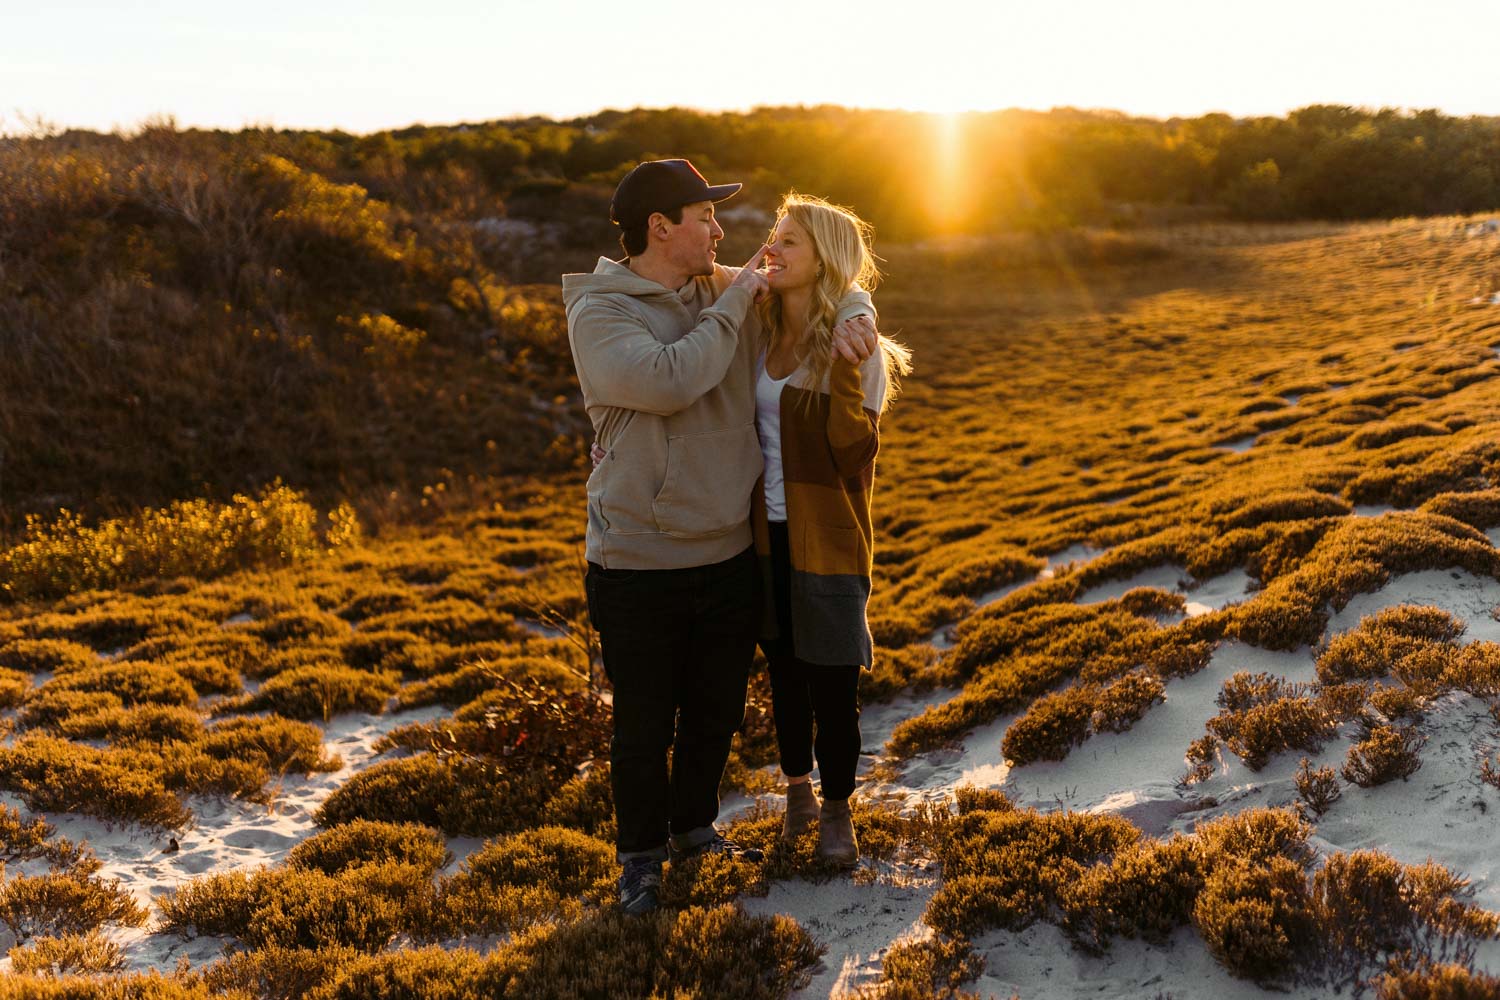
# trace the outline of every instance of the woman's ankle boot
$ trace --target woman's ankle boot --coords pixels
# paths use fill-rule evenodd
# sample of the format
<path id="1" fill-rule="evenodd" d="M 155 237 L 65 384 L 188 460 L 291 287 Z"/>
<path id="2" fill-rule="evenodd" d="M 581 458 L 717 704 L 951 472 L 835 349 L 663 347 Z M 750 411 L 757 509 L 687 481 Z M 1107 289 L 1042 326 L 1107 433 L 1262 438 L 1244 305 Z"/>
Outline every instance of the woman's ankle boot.
<path id="1" fill-rule="evenodd" d="M 810 781 L 789 784 L 787 788 L 785 813 L 781 837 L 784 842 L 793 842 L 804 832 L 819 820 L 819 802 Z"/>
<path id="2" fill-rule="evenodd" d="M 845 867 L 852 867 L 858 864 L 859 852 L 848 799 L 825 801 L 822 805 L 819 821 L 819 842 L 817 850 L 817 858 Z"/>

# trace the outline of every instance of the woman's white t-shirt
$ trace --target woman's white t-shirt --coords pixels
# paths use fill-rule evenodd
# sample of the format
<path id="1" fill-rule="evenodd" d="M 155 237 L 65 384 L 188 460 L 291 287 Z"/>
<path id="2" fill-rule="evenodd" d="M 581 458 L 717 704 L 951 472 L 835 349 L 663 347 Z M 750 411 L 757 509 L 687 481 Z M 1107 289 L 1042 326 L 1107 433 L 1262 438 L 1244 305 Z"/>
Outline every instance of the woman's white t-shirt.
<path id="1" fill-rule="evenodd" d="M 780 428 L 780 403 L 782 391 L 794 372 L 781 379 L 772 379 L 766 371 L 765 360 L 763 355 L 757 367 L 756 394 L 756 421 L 764 459 L 764 495 L 768 520 L 784 522 L 787 518 L 786 511 Z"/>

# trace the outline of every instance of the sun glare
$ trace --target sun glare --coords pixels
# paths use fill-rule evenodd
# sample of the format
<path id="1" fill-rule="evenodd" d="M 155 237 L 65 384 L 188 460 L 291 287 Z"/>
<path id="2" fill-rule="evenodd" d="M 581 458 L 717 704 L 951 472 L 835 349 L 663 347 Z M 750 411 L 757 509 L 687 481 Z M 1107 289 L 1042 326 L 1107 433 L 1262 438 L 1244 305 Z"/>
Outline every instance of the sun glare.
<path id="1" fill-rule="evenodd" d="M 934 181 L 929 196 L 929 213 L 940 230 L 952 230 L 961 217 L 965 203 L 961 195 L 968 170 L 965 154 L 965 116 L 957 111 L 932 115 L 933 142 L 932 147 Z"/>

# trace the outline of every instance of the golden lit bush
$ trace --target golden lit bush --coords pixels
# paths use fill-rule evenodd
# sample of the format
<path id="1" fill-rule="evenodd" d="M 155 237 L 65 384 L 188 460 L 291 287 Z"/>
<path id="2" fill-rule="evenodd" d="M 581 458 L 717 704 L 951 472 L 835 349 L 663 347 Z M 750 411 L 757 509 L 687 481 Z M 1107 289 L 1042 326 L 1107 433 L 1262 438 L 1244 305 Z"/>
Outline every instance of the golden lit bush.
<path id="1" fill-rule="evenodd" d="M 534 825 L 558 784 L 544 769 L 509 773 L 500 768 L 473 758 L 443 759 L 434 754 L 422 755 L 378 763 L 355 774 L 322 803 L 314 818 L 321 826 L 333 826 L 361 818 L 432 826 L 451 836 L 488 836 L 516 831 Z"/>
<path id="2" fill-rule="evenodd" d="M 118 880 L 105 880 L 84 871 L 66 871 L 33 876 L 15 875 L 0 882 L 0 920 L 19 941 L 38 935 L 53 936 L 87 933 L 110 923 L 139 927 L 149 915 L 136 904 L 131 893 L 119 886 Z"/>
<path id="3" fill-rule="evenodd" d="M 417 867 L 388 862 L 357 866 L 333 877 L 315 869 L 287 868 L 271 873 L 263 871 L 251 879 L 256 904 L 240 937 L 249 945 L 312 948 L 343 944 L 366 952 L 383 948 L 402 930 L 414 930 L 417 917 L 425 908 L 432 891 L 429 872 Z"/>
<path id="4" fill-rule="evenodd" d="M 185 883 L 157 902 L 163 914 L 163 931 L 234 936 L 250 947 L 309 948 L 344 946 L 370 952 L 386 946 L 397 933 L 416 931 L 430 907 L 432 888 L 430 869 L 385 861 L 353 866 L 334 875 L 301 866 L 211 875 Z"/>
<path id="5" fill-rule="evenodd" d="M 584 773 L 573 777 L 558 788 L 557 792 L 546 804 L 540 817 L 542 823 L 576 829 L 607 842 L 613 842 L 615 834 L 615 820 L 608 760 L 601 760 L 586 769 Z"/>
<path id="6" fill-rule="evenodd" d="M 214 996 L 201 984 L 165 976 L 154 971 L 146 974 L 132 974 L 109 978 L 72 975 L 55 978 L 45 977 L 12 976 L 0 978 L 0 1000 L 214 1000 Z M 231 995 L 224 1000 L 251 1000 L 248 994 Z"/>
<path id="7" fill-rule="evenodd" d="M 961 991 L 962 985 L 978 978 L 987 966 L 984 957 L 975 952 L 967 939 L 935 936 L 924 938 L 905 938 L 894 943 L 882 958 L 880 981 L 876 985 L 864 988 L 853 995 L 858 1000 L 916 1000 L 927 997 L 940 997 L 946 1000 L 977 1000 L 977 995 Z"/>
<path id="8" fill-rule="evenodd" d="M 43 702 L 50 693 L 60 691 L 103 692 L 117 696 L 121 705 L 128 707 L 144 704 L 191 706 L 197 702 L 198 694 L 191 683 L 173 668 L 156 664 L 125 662 L 111 662 L 73 670 L 53 678 L 36 691 L 35 700 Z"/>
<path id="9" fill-rule="evenodd" d="M 476 996 L 522 996 L 553 1000 L 582 996 L 710 996 L 727 1000 L 780 1000 L 807 983 L 823 948 L 789 917 L 749 915 L 733 903 L 715 907 L 659 912 L 634 919 L 610 910 L 578 922 L 529 931 L 491 953 L 480 975 Z"/>
<path id="10" fill-rule="evenodd" d="M 192 816 L 153 769 L 141 769 L 138 757 L 125 756 L 122 751 L 100 751 L 51 737 L 29 736 L 8 748 L 0 746 L 0 785 L 21 797 L 31 809 L 47 812 L 76 812 L 108 820 L 134 821 L 151 826 L 175 828 L 185 825 Z"/>
<path id="11" fill-rule="evenodd" d="M 134 517 L 107 521 L 88 527 L 78 516 L 64 509 L 53 522 L 28 517 L 23 541 L 0 554 L 0 593 L 19 600 L 56 597 L 85 590 L 112 587 L 134 580 L 181 576 L 210 577 L 253 566 L 289 562 L 319 554 L 327 547 L 346 544 L 358 538 L 358 524 L 350 508 L 334 512 L 335 525 L 320 536 L 317 513 L 299 493 L 278 483 L 264 488 L 258 497 L 238 495 L 227 505 L 201 500 L 179 501 L 161 509 L 147 508 Z"/>
<path id="12" fill-rule="evenodd" d="M 989 591 L 1030 578 L 1045 568 L 1046 561 L 1019 550 L 1004 550 L 960 563 L 943 572 L 937 579 L 938 592 L 947 596 L 965 596 L 974 597 Z"/>
<path id="13" fill-rule="evenodd" d="M 1352 985 L 1388 963 L 1406 967 L 1455 960 L 1467 965 L 1472 963 L 1476 945 L 1500 934 L 1500 916 L 1473 904 L 1474 891 L 1467 881 L 1439 864 L 1405 865 L 1377 851 L 1332 854 L 1312 876 L 1311 893 L 1324 941 L 1325 961 L 1341 980 Z"/>
<path id="14" fill-rule="evenodd" d="M 1309 957 L 1315 947 L 1317 925 L 1302 866 L 1278 855 L 1261 864 L 1227 862 L 1215 866 L 1208 874 L 1192 910 L 1193 922 L 1213 956 L 1233 974 L 1263 983 L 1289 979 L 1298 964 Z"/>
<path id="15" fill-rule="evenodd" d="M 28 674 L 43 673 L 65 673 L 71 670 L 95 666 L 98 662 L 98 654 L 90 647 L 80 643 L 59 639 L 18 639 L 0 646 L 0 666 Z"/>
<path id="16" fill-rule="evenodd" d="M 117 707 L 63 716 L 51 727 L 58 733 L 71 739 L 103 739 L 120 746 L 161 744 L 173 742 L 197 742 L 205 732 L 202 720 L 196 709 L 182 706 L 144 704 L 131 708 Z"/>
<path id="17" fill-rule="evenodd" d="M 1111 857 L 1140 838 L 1139 830 L 1117 816 L 1074 813 L 1039 814 L 1033 811 L 984 811 L 958 816 L 939 850 L 945 879 L 930 903 L 923 919 L 942 934 L 966 937 L 991 927 L 1018 931 L 1058 911 L 1062 888 L 1083 869 Z"/>
<path id="18" fill-rule="evenodd" d="M 251 950 L 238 950 L 229 952 L 201 972 L 202 981 L 216 996 L 242 996 L 273 1000 L 301 1000 L 314 996 L 314 991 L 332 981 L 341 971 L 353 969 L 364 956 L 353 948 L 336 945 L 316 949 L 288 948 L 269 945 Z"/>
<path id="19" fill-rule="evenodd" d="M 1253 498 L 1217 519 L 1223 529 L 1238 529 L 1249 528 L 1272 522 L 1297 521 L 1318 518 L 1344 516 L 1352 512 L 1352 507 L 1338 498 L 1314 490 L 1295 489 L 1275 491 L 1263 496 Z"/>
<path id="20" fill-rule="evenodd" d="M 1445 683 L 1477 697 L 1488 698 L 1500 695 L 1500 644 L 1489 642 L 1474 642 L 1459 648 L 1443 679 Z"/>
<path id="21" fill-rule="evenodd" d="M 288 772 L 308 773 L 337 770 L 343 765 L 338 755 L 325 753 L 322 740 L 323 732 L 314 725 L 273 716 L 226 719 L 216 723 L 206 731 L 200 744 L 203 753 L 221 760 L 236 760 L 256 766 L 271 774 L 282 774 Z"/>
<path id="22" fill-rule="evenodd" d="M 1500 488 L 1458 493 L 1441 493 L 1430 498 L 1421 505 L 1419 510 L 1449 517 L 1485 531 L 1500 525 Z"/>
<path id="23" fill-rule="evenodd" d="M 402 824 L 363 820 L 356 820 L 314 835 L 296 845 L 286 857 L 287 867 L 315 869 L 329 875 L 337 875 L 344 870 L 364 864 L 394 862 L 419 868 L 432 874 L 452 860 L 443 839 L 433 828 L 415 824 Z"/>
<path id="24" fill-rule="evenodd" d="M 455 644 L 505 640 L 519 637 L 512 615 L 494 612 L 466 600 L 447 599 L 421 603 L 407 610 L 390 612 L 369 618 L 361 625 L 364 631 L 405 631 L 431 641 Z"/>
<path id="25" fill-rule="evenodd" d="M 378 714 L 383 711 L 386 703 L 400 685 L 396 674 L 378 673 L 332 664 L 292 668 L 268 679 L 255 694 L 236 704 L 224 705 L 221 710 L 273 712 L 297 720 L 320 719 L 326 722 L 338 714 L 350 711 Z"/>
<path id="26" fill-rule="evenodd" d="M 1423 965 L 1413 968 L 1393 968 L 1376 980 L 1376 1000 L 1490 1000 L 1500 996 L 1500 978 L 1486 973 L 1474 971 L 1457 964 Z"/>
<path id="27" fill-rule="evenodd" d="M 511 678 L 518 681 L 535 680 L 552 689 L 566 691 L 582 687 L 582 679 L 554 660 L 526 656 L 512 657 L 501 660 L 481 660 L 467 664 L 453 671 L 403 686 L 398 695 L 398 706 L 403 709 L 439 704 L 455 707 L 466 705 L 505 685 Z"/>
<path id="28" fill-rule="evenodd" d="M 1078 685 L 1058 693 L 1046 695 L 1033 702 L 1025 714 L 1007 727 L 1002 742 L 1002 754 L 1017 767 L 1040 760 L 1062 760 L 1072 748 L 1087 739 L 1099 691 L 1094 685 Z"/>
<path id="29" fill-rule="evenodd" d="M 13 947 L 9 953 L 12 974 L 58 977 L 72 974 L 85 975 L 99 975 L 122 972 L 125 966 L 125 953 L 120 945 L 105 937 L 95 928 L 85 933 L 56 937 L 37 937 L 26 945 Z"/>
<path id="30" fill-rule="evenodd" d="M 30 689 L 31 685 L 29 676 L 21 671 L 0 667 L 0 710 L 7 710 L 15 707 L 23 701 Z"/>
<path id="31" fill-rule="evenodd" d="M 1078 946 L 1095 953 L 1105 951 L 1113 937 L 1137 938 L 1160 944 L 1165 942 L 1176 929 L 1190 922 L 1195 901 L 1204 884 L 1204 865 L 1197 841 L 1176 835 L 1168 841 L 1144 840 L 1123 847 L 1105 864 L 1092 865 L 1071 881 L 1061 883 L 1059 901 L 1063 927 Z"/>
<path id="32" fill-rule="evenodd" d="M 1386 783 L 1397 778 L 1404 780 L 1422 766 L 1418 751 L 1426 739 L 1413 729 L 1388 725 L 1376 725 L 1365 738 L 1351 747 L 1342 770 L 1345 779 L 1366 788 Z"/>
<path id="33" fill-rule="evenodd" d="M 1323 702 L 1307 694 L 1301 685 L 1290 685 L 1274 675 L 1239 672 L 1226 681 L 1217 702 L 1223 710 L 1207 723 L 1208 732 L 1220 740 L 1252 770 L 1261 770 L 1274 754 L 1293 749 L 1316 751 L 1332 735 L 1336 724 L 1332 714 Z"/>
<path id="34" fill-rule="evenodd" d="M 491 842 L 465 859 L 458 873 L 441 881 L 437 906 L 438 918 L 446 927 L 465 933 L 491 934 L 512 933 L 538 923 L 562 919 L 575 919 L 587 904 L 597 906 L 612 896 L 619 868 L 612 845 L 579 832 L 558 827 L 538 827 Z"/>
<path id="35" fill-rule="evenodd" d="M 341 638 L 349 635 L 349 625 L 336 616 L 317 609 L 304 607 L 276 612 L 266 617 L 236 627 L 272 646 L 276 646 L 322 638 Z"/>

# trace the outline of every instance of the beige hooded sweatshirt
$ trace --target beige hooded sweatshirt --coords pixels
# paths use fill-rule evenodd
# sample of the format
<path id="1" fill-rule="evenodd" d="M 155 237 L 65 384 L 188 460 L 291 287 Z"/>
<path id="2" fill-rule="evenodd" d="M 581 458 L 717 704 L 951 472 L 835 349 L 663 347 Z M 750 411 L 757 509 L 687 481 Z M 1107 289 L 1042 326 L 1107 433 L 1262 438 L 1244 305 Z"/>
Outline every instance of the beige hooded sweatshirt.
<path id="1" fill-rule="evenodd" d="M 635 274 L 624 264 L 601 257 L 593 273 L 562 276 L 570 345 L 587 412 L 606 456 L 589 477 L 586 559 L 609 569 L 676 569 L 722 562 L 751 547 L 750 501 L 764 464 L 755 426 L 754 365 L 759 349 L 759 329 L 748 290 L 729 287 L 737 270 L 716 265 L 714 275 L 696 277 L 676 292 Z M 869 295 L 856 288 L 840 304 L 838 320 L 863 312 L 873 316 Z"/>

